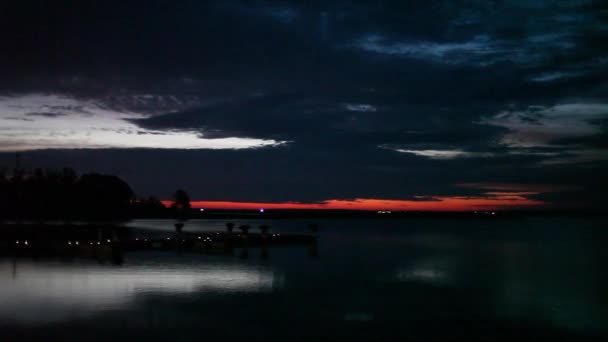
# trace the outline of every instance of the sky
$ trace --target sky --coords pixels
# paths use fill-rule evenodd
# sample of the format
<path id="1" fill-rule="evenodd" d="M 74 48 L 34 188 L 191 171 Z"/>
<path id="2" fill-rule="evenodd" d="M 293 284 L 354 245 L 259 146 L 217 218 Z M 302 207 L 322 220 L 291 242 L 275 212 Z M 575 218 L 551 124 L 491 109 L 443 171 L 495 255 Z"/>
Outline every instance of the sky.
<path id="1" fill-rule="evenodd" d="M 0 3 L 0 38 L 2 42 L 0 90 L 0 168 L 10 170 L 19 151 L 25 168 L 70 166 L 81 172 L 113 173 L 128 181 L 138 195 L 169 199 L 176 188 L 186 189 L 198 207 L 379 209 L 404 210 L 472 210 L 518 208 L 603 208 L 608 187 L 608 30 L 608 4 L 604 1 L 546 1 L 532 0 L 486 1 L 255 1 L 160 1 L 58 1 L 28 0 Z"/>

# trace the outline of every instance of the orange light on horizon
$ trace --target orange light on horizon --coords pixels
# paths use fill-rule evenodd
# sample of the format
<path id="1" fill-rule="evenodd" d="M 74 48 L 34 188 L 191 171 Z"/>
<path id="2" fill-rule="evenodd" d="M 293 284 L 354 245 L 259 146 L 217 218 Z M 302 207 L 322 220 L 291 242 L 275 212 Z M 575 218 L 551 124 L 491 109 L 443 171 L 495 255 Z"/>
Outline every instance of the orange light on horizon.
<path id="1" fill-rule="evenodd" d="M 212 201 L 191 201 L 191 207 L 198 209 L 227 209 L 240 210 L 281 209 L 313 209 L 348 210 L 375 210 L 412 211 L 458 211 L 491 210 L 526 208 L 545 205 L 545 202 L 524 197 L 532 193 L 493 193 L 486 197 L 475 197 L 445 196 L 433 197 L 428 200 L 398 200 L 376 199 L 363 199 L 343 200 L 333 199 L 320 203 L 282 202 L 278 203 L 258 202 Z M 162 201 L 164 205 L 169 206 L 173 201 Z"/>

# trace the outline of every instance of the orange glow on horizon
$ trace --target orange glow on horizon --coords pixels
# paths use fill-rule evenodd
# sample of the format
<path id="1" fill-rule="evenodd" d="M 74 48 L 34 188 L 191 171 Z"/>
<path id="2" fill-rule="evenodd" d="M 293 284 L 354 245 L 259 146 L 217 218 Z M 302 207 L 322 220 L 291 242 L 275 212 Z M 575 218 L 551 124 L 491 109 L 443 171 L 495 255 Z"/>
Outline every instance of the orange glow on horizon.
<path id="1" fill-rule="evenodd" d="M 376 199 L 330 200 L 320 203 L 283 202 L 279 203 L 249 202 L 219 201 L 191 201 L 192 208 L 203 209 L 230 209 L 257 210 L 261 208 L 268 209 L 322 209 L 345 210 L 382 210 L 405 211 L 460 211 L 483 210 L 494 210 L 535 207 L 545 205 L 544 202 L 523 197 L 532 193 L 497 193 L 492 193 L 487 197 L 465 197 L 455 196 L 433 197 L 429 200 L 396 200 Z M 172 201 L 162 201 L 165 206 L 171 205 Z"/>

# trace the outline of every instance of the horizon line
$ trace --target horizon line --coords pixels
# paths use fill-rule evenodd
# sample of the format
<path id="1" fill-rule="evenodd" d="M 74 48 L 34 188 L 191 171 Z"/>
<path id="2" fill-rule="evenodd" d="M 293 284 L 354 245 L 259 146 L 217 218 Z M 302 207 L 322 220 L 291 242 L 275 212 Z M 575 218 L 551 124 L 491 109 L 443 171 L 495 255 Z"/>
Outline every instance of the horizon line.
<path id="1" fill-rule="evenodd" d="M 296 210 L 348 210 L 371 211 L 449 211 L 453 212 L 462 211 L 479 211 L 532 208 L 546 207 L 547 203 L 542 201 L 530 199 L 520 195 L 499 195 L 501 196 L 485 197 L 443 196 L 414 200 L 374 199 L 365 198 L 345 199 L 332 199 L 321 202 L 313 202 L 309 203 L 289 201 L 283 202 L 258 202 L 236 201 L 214 201 L 196 200 L 190 202 L 192 209 L 243 210 L 271 210 L 275 209 Z M 174 202 L 171 200 L 162 200 L 163 205 L 168 207 Z"/>

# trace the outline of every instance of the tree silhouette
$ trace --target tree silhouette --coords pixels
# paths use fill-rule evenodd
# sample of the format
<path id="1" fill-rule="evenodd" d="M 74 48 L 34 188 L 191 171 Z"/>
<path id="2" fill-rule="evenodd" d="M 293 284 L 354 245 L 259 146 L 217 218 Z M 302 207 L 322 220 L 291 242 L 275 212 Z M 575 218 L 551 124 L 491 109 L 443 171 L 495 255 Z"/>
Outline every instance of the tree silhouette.
<path id="1" fill-rule="evenodd" d="M 52 219 L 93 218 L 118 218 L 130 216 L 133 210 L 134 196 L 133 192 L 128 184 L 116 176 L 96 174 L 89 174 L 79 177 L 73 169 L 67 168 L 58 171 L 38 168 L 32 171 L 17 169 L 10 175 L 3 173 L 0 177 L 0 218 Z"/>
<path id="2" fill-rule="evenodd" d="M 164 206 L 157 198 L 152 197 L 136 200 L 134 193 L 129 185 L 123 180 L 116 176 L 99 174 L 87 174 L 79 176 L 73 168 L 65 168 L 57 170 L 39 168 L 31 170 L 17 168 L 9 170 L 0 168 L 0 219 L 55 219 L 71 220 L 76 219 L 120 219 L 130 217 L 171 217 L 172 211 Z M 185 190 L 177 190 L 175 197 L 176 206 L 180 211 L 180 215 L 186 215 L 190 207 L 190 200 Z"/>
<path id="3" fill-rule="evenodd" d="M 175 211 L 177 218 L 182 219 L 186 219 L 189 213 L 191 206 L 189 197 L 185 190 L 179 188 L 174 194 L 174 201 L 171 208 Z"/>
<path id="4" fill-rule="evenodd" d="M 189 195 L 182 189 L 178 189 L 174 194 L 174 202 L 172 206 L 177 209 L 190 209 L 191 207 Z"/>
<path id="5" fill-rule="evenodd" d="M 129 207 L 135 197 L 133 191 L 127 183 L 115 176 L 95 174 L 90 174 L 82 176 L 76 184 L 76 190 L 74 194 L 79 202 L 74 206 L 91 216 L 104 216 L 103 212 L 109 212 L 118 216 L 122 216 L 126 215 Z"/>

